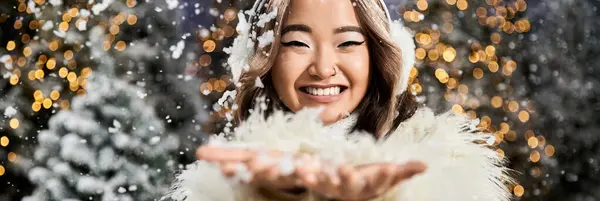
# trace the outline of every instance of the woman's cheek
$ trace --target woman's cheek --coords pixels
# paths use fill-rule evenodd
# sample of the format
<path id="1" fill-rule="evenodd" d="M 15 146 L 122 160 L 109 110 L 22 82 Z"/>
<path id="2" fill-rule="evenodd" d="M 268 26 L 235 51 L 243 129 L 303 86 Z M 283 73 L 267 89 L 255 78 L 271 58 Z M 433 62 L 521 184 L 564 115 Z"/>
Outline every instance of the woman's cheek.
<path id="1" fill-rule="evenodd" d="M 352 53 L 340 55 L 340 60 L 342 61 L 342 65 L 345 69 L 345 73 L 352 85 L 365 85 L 364 88 L 366 88 L 368 81 L 370 70 L 370 61 L 368 53 L 369 52 L 357 51 Z M 360 86 L 355 86 L 358 87 Z"/>
<path id="2" fill-rule="evenodd" d="M 298 101 L 298 95 L 295 88 L 295 84 L 302 74 L 308 65 L 306 62 L 310 60 L 302 57 L 304 56 L 296 54 L 293 52 L 281 52 L 279 57 L 274 66 L 272 70 L 272 74 L 273 78 L 274 86 L 278 96 L 282 99 L 283 102 L 290 110 L 295 111 L 301 109 Z"/>

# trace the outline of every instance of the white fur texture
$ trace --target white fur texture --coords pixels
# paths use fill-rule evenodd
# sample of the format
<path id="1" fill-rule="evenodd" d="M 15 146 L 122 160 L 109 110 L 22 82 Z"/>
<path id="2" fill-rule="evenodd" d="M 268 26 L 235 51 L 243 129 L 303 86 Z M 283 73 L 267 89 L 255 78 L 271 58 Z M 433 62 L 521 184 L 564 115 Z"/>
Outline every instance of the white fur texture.
<path id="1" fill-rule="evenodd" d="M 314 110 L 306 110 L 293 114 L 275 113 L 265 120 L 260 114 L 254 114 L 238 128 L 233 139 L 227 140 L 221 137 L 215 137 L 211 141 L 222 145 L 274 149 L 294 153 L 308 153 L 336 163 L 362 164 L 376 162 L 392 162 L 401 163 L 411 160 L 421 160 L 429 166 L 426 172 L 414 177 L 374 200 L 379 201 L 429 201 L 446 200 L 467 201 L 472 200 L 495 201 L 505 201 L 510 199 L 510 193 L 503 183 L 512 181 L 506 176 L 506 170 L 500 155 L 482 144 L 473 143 L 479 140 L 485 141 L 490 135 L 473 133 L 473 122 L 466 117 L 449 112 L 438 116 L 428 109 L 420 109 L 412 118 L 404 122 L 385 140 L 376 141 L 368 135 L 363 133 L 345 134 L 345 128 L 322 126 L 318 119 L 319 112 Z M 223 178 L 215 165 L 202 161 L 198 161 L 188 166 L 178 177 L 169 196 L 178 201 L 269 201 L 250 186 L 229 182 Z M 299 200 L 305 201 L 314 200 L 326 200 L 314 193 L 310 192 Z"/>
<path id="2" fill-rule="evenodd" d="M 400 48 L 402 55 L 402 68 L 400 69 L 401 73 L 401 77 L 398 81 L 398 86 L 396 90 L 398 95 L 402 93 L 408 89 L 409 79 L 411 69 L 415 64 L 415 46 L 413 36 L 409 31 L 402 23 L 401 21 L 396 20 L 390 22 L 390 37 L 395 41 L 396 45 Z"/>

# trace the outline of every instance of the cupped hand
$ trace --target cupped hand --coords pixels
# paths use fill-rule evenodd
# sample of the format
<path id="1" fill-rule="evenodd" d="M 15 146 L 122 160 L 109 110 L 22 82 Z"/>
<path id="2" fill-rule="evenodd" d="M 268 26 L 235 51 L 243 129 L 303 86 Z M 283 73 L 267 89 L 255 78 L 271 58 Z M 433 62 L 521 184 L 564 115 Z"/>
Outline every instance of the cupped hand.
<path id="1" fill-rule="evenodd" d="M 216 147 L 212 146 L 202 146 L 196 151 L 197 159 L 220 163 L 221 170 L 227 177 L 233 177 L 239 171 L 240 163 L 244 165 L 253 176 L 246 182 L 253 184 L 272 187 L 278 189 L 287 189 L 297 187 L 303 187 L 322 194 L 332 199 L 348 201 L 370 200 L 386 192 L 398 184 L 425 170 L 426 166 L 422 162 L 412 161 L 404 164 L 378 163 L 359 165 L 344 164 L 334 169 L 325 161 L 306 155 L 290 155 L 280 151 L 261 151 L 250 149 Z M 293 164 L 282 165 L 283 160 Z"/>

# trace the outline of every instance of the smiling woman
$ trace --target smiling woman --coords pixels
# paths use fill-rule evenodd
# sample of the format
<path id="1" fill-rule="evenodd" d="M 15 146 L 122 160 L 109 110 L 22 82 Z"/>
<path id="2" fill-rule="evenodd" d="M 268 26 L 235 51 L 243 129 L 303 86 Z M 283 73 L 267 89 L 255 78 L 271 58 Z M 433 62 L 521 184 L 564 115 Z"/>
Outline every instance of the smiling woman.
<path id="1" fill-rule="evenodd" d="M 331 124 L 352 113 L 357 114 L 357 122 L 351 130 L 359 130 L 378 135 L 384 134 L 412 115 L 418 106 L 413 95 L 406 93 L 409 72 L 413 62 L 404 63 L 400 46 L 404 46 L 405 52 L 414 52 L 414 45 L 411 40 L 406 40 L 412 44 L 398 44 L 390 37 L 387 13 L 383 6 L 375 1 L 269 1 L 265 13 L 277 11 L 276 23 L 267 24 L 256 31 L 258 35 L 269 30 L 276 30 L 275 40 L 272 45 L 255 50 L 249 61 L 250 67 L 240 78 L 241 87 L 236 101 L 240 107 L 238 111 L 238 120 L 244 120 L 249 114 L 249 109 L 253 107 L 257 96 L 266 95 L 272 103 L 270 109 L 296 112 L 307 107 L 325 107 L 320 117 L 325 124 Z M 265 86 L 261 88 L 254 85 L 256 77 L 260 77 Z M 413 57 L 406 60 L 413 61 Z"/>
<path id="2" fill-rule="evenodd" d="M 410 35 L 399 22 L 389 20 L 387 10 L 382 1 L 363 0 L 262 0 L 256 3 L 246 24 L 243 14 L 237 29 L 243 31 L 236 39 L 229 62 L 234 76 L 240 75 L 236 100 L 238 126 L 231 137 L 217 136 L 196 151 L 199 161 L 189 166 L 178 177 L 170 197 L 180 201 L 206 201 L 329 200 L 360 201 L 367 200 L 390 201 L 479 200 L 504 201 L 510 198 L 504 183 L 511 183 L 500 155 L 479 142 L 489 142 L 491 135 L 479 133 L 475 124 L 467 117 L 449 112 L 438 116 L 426 108 L 418 109 L 414 95 L 407 92 L 409 71 L 414 64 L 414 43 Z M 273 40 L 265 40 L 265 35 L 273 34 Z M 241 66 L 245 68 L 242 73 L 234 70 Z"/>

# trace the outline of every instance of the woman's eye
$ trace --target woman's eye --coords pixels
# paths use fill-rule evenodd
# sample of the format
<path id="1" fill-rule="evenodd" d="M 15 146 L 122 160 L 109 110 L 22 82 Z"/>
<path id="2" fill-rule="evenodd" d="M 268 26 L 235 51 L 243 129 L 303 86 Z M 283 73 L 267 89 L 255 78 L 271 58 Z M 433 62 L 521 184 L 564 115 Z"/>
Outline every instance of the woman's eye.
<path id="1" fill-rule="evenodd" d="M 346 42 L 345 42 L 339 45 L 338 47 L 343 48 L 353 46 L 357 46 L 362 45 L 365 41 L 360 42 L 356 41 L 348 41 Z"/>
<path id="2" fill-rule="evenodd" d="M 286 47 L 294 46 L 299 47 L 310 47 L 306 44 L 298 41 L 291 41 L 289 42 L 282 42 L 281 44 Z"/>

